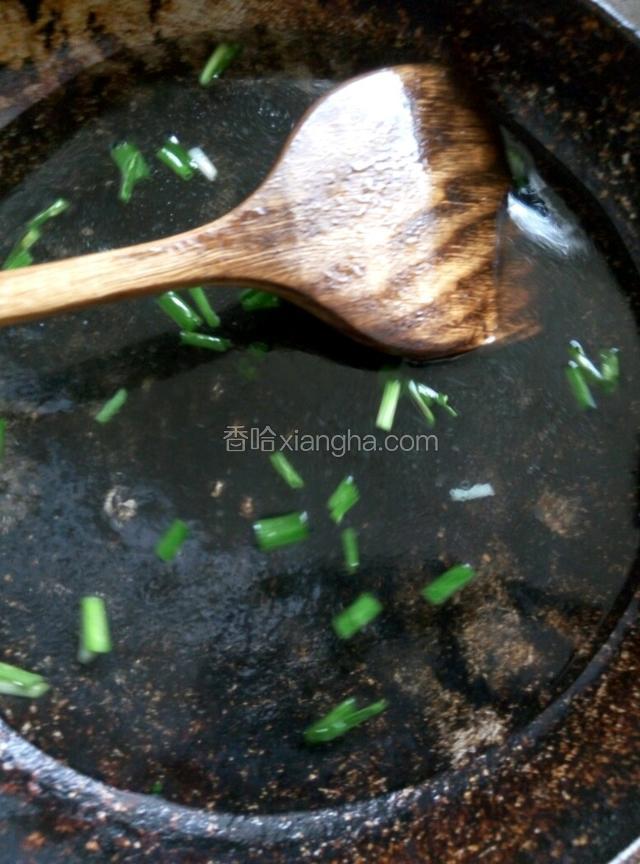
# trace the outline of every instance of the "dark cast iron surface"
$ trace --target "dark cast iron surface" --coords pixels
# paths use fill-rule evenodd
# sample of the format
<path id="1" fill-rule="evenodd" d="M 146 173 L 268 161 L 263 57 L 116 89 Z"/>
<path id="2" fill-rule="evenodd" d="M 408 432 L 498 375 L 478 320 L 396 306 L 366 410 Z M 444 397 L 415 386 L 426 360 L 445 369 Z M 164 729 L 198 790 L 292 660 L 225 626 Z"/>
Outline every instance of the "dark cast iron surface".
<path id="1" fill-rule="evenodd" d="M 633 599 L 610 640 L 571 691 L 523 735 L 478 759 L 469 770 L 448 774 L 429 786 L 411 788 L 357 805 L 305 815 L 235 818 L 166 806 L 155 800 L 116 791 L 84 779 L 36 751 L 5 726 L 0 726 L 0 765 L 3 797 L 0 812 L 1 861 L 163 860 L 180 862 L 321 861 L 468 862 L 605 862 L 640 832 L 638 793 L 640 786 L 640 628 L 636 625 L 637 601 Z M 359 15 L 368 28 L 379 28 L 381 42 L 394 33 L 414 34 L 425 8 L 447 29 L 457 52 L 491 92 L 504 113 L 515 117 L 586 184 L 620 233 L 637 267 L 640 263 L 637 223 L 640 203 L 636 179 L 640 103 L 634 83 L 640 52 L 635 42 L 603 16 L 578 3 L 564 5 L 560 16 L 556 2 L 474 3 L 382 4 L 373 19 L 367 3 L 354 10 L 346 3 L 279 4 L 274 20 L 283 15 L 303 26 L 341 27 L 340 14 Z M 0 108 L 7 118 L 21 101 L 46 93 L 59 80 L 116 45 L 171 37 L 198 25 L 199 17 L 216 4 L 174 4 L 170 15 L 166 3 L 112 3 L 112 14 L 62 3 L 9 2 L 0 11 L 2 25 L 13 28 L 16 35 L 0 60 L 10 64 Z M 25 90 L 20 68 L 32 56 L 39 64 L 27 68 L 32 88 Z M 68 49 L 61 63 L 49 59 L 52 52 Z"/>

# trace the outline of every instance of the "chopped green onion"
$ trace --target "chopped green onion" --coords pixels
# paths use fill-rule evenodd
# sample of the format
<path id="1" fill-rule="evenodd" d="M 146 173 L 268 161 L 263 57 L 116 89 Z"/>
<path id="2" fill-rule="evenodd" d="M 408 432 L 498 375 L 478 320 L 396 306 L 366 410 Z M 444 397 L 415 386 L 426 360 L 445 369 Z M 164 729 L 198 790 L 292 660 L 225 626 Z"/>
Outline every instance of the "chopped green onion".
<path id="1" fill-rule="evenodd" d="M 70 205 L 69 201 L 63 198 L 58 198 L 50 205 L 41 211 L 28 222 L 28 227 L 33 228 L 38 228 L 51 219 L 54 218 L 63 213 L 68 209 Z"/>
<path id="2" fill-rule="evenodd" d="M 569 354 L 577 366 L 579 366 L 583 374 L 583 376 L 595 383 L 601 383 L 603 379 L 602 374 L 588 357 L 584 351 L 580 343 L 576 340 L 571 340 L 569 348 Z"/>
<path id="3" fill-rule="evenodd" d="M 179 176 L 182 180 L 190 180 L 193 176 L 193 170 L 191 158 L 188 152 L 179 142 L 175 136 L 171 136 L 156 153 L 156 157 Z"/>
<path id="4" fill-rule="evenodd" d="M 4 262 L 2 269 L 4 270 L 17 269 L 21 267 L 28 266 L 32 264 L 34 260 L 32 255 L 28 249 L 20 249 L 14 247 Z"/>
<path id="5" fill-rule="evenodd" d="M 612 392 L 616 388 L 619 378 L 619 351 L 615 347 L 611 349 L 600 351 L 599 355 L 601 364 L 602 386 L 603 390 L 608 393 Z"/>
<path id="6" fill-rule="evenodd" d="M 422 590 L 422 594 L 425 599 L 432 604 L 437 605 L 444 603 L 449 597 L 462 588 L 469 582 L 475 578 L 475 571 L 469 564 L 461 564 L 451 568 L 441 575 Z"/>
<path id="7" fill-rule="evenodd" d="M 96 421 L 103 424 L 109 422 L 113 417 L 124 405 L 128 397 L 128 391 L 124 388 L 120 388 L 104 405 L 101 409 L 95 416 Z"/>
<path id="8" fill-rule="evenodd" d="M 230 340 L 222 337 L 191 332 L 181 331 L 180 338 L 182 343 L 193 347 L 202 348 L 218 352 L 224 352 L 228 350 L 231 345 Z"/>
<path id="9" fill-rule="evenodd" d="M 212 328 L 217 328 L 220 324 L 220 320 L 218 316 L 211 306 L 205 293 L 201 287 L 189 288 L 189 292 L 198 309 L 208 326 Z"/>
<path id="10" fill-rule="evenodd" d="M 432 400 L 431 397 L 421 391 L 421 386 L 413 380 L 407 384 L 407 391 L 422 414 L 430 428 L 434 427 L 436 420 L 435 415 L 431 409 Z"/>
<path id="11" fill-rule="evenodd" d="M 306 539 L 309 533 L 308 524 L 308 517 L 306 512 L 295 512 L 281 516 L 263 519 L 254 523 L 253 527 L 258 544 L 262 551 L 269 551 L 287 545 L 300 542 Z"/>
<path id="12" fill-rule="evenodd" d="M 457 417 L 458 413 L 448 402 L 448 396 L 418 382 L 412 380 L 407 383 L 407 391 L 422 414 L 430 427 L 434 427 L 436 420 L 435 415 L 432 409 L 432 405 L 437 405 L 443 409 L 452 417 Z"/>
<path id="13" fill-rule="evenodd" d="M 28 250 L 41 238 L 42 234 L 39 225 L 32 225 L 30 223 L 25 233 L 20 240 L 18 245 L 21 250 Z"/>
<path id="14" fill-rule="evenodd" d="M 49 685 L 45 679 L 39 674 L 32 673 L 10 664 L 0 662 L 0 694 L 19 696 L 29 698 L 37 698 L 42 695 L 49 689 Z"/>
<path id="15" fill-rule="evenodd" d="M 202 325 L 202 320 L 198 314 L 174 291 L 169 291 L 161 295 L 157 300 L 160 307 L 167 315 L 175 321 L 182 330 L 191 331 L 195 330 Z"/>
<path id="16" fill-rule="evenodd" d="M 343 530 L 341 536 L 345 566 L 350 573 L 355 572 L 359 566 L 359 552 L 357 531 L 353 528 L 348 528 Z"/>
<path id="17" fill-rule="evenodd" d="M 189 530 L 187 525 L 181 519 L 176 519 L 158 541 L 155 547 L 155 552 L 158 557 L 165 562 L 169 562 L 175 557 L 188 536 Z"/>
<path id="18" fill-rule="evenodd" d="M 7 421 L 0 417 L 0 460 L 1 462 L 4 456 Z"/>
<path id="19" fill-rule="evenodd" d="M 328 500 L 327 505 L 331 517 L 336 524 L 340 524 L 346 513 L 360 500 L 360 494 L 353 477 L 349 475 L 343 479 Z"/>
<path id="20" fill-rule="evenodd" d="M 368 719 L 381 713 L 389 706 L 387 700 L 382 699 L 358 710 L 355 698 L 349 698 L 334 708 L 330 712 L 307 728 L 304 733 L 305 741 L 310 744 L 324 743 L 331 741 L 364 722 Z"/>
<path id="21" fill-rule="evenodd" d="M 393 426 L 396 411 L 401 392 L 401 383 L 400 379 L 394 378 L 386 381 L 377 416 L 375 426 L 389 433 Z"/>
<path id="22" fill-rule="evenodd" d="M 270 460 L 273 467 L 276 471 L 291 488 L 296 489 L 304 488 L 304 481 L 288 459 L 282 452 L 277 452 L 270 455 Z"/>
<path id="23" fill-rule="evenodd" d="M 571 359 L 566 370 L 566 375 L 577 402 L 581 409 L 589 407 L 595 408 L 596 404 L 589 388 L 589 384 L 596 384 L 606 393 L 612 393 L 616 388 L 619 376 L 619 364 L 618 349 L 613 348 L 599 352 L 601 366 L 600 370 L 590 359 L 577 339 L 569 342 L 569 352 Z"/>
<path id="24" fill-rule="evenodd" d="M 161 795 L 163 791 L 163 781 L 157 778 L 151 785 L 149 789 L 149 794 L 154 795 Z"/>
<path id="25" fill-rule="evenodd" d="M 567 380 L 579 407 L 582 411 L 588 408 L 596 408 L 597 406 L 585 378 L 582 370 L 575 361 L 570 361 L 565 371 Z"/>
<path id="26" fill-rule="evenodd" d="M 121 172 L 121 179 L 119 191 L 119 199 L 123 202 L 128 203 L 132 196 L 134 188 L 138 182 L 150 176 L 150 171 L 147 163 L 142 153 L 135 145 L 125 141 L 112 148 L 111 157 Z"/>
<path id="27" fill-rule="evenodd" d="M 79 662 L 86 664 L 95 660 L 97 655 L 111 652 L 111 641 L 109 623 L 105 603 L 101 597 L 93 596 L 83 596 L 80 603 L 81 615 L 80 637 L 79 641 L 78 658 Z"/>
<path id="28" fill-rule="evenodd" d="M 449 398 L 446 394 L 434 391 L 431 391 L 435 393 L 435 401 L 437 405 L 445 410 L 450 416 L 454 418 L 458 417 L 458 413 L 448 402 Z"/>
<path id="29" fill-rule="evenodd" d="M 258 290 L 250 289 L 242 292 L 240 296 L 241 307 L 246 311 L 254 311 L 278 307 L 280 304 L 280 299 L 277 295 Z"/>
<path id="30" fill-rule="evenodd" d="M 29 250 L 41 237 L 41 227 L 48 221 L 66 211 L 70 206 L 68 200 L 60 198 L 34 216 L 27 224 L 25 232 L 21 238 L 16 244 L 5 261 L 2 270 L 15 269 L 33 264 L 33 258 Z"/>
<path id="31" fill-rule="evenodd" d="M 431 388 L 427 388 L 412 379 L 407 385 L 407 391 L 425 418 L 429 426 L 434 427 L 436 420 L 435 415 L 431 409 L 433 402 L 433 398 L 431 394 Z"/>
<path id="32" fill-rule="evenodd" d="M 350 606 L 334 617 L 332 623 L 334 631 L 342 639 L 349 639 L 377 617 L 382 611 L 382 605 L 376 597 L 369 593 L 365 592 L 358 597 Z"/>
<path id="33" fill-rule="evenodd" d="M 241 50 L 241 44 L 234 42 L 221 42 L 214 50 L 208 59 L 199 76 L 199 83 L 203 86 L 209 85 L 213 79 L 217 78 L 226 69 Z"/>

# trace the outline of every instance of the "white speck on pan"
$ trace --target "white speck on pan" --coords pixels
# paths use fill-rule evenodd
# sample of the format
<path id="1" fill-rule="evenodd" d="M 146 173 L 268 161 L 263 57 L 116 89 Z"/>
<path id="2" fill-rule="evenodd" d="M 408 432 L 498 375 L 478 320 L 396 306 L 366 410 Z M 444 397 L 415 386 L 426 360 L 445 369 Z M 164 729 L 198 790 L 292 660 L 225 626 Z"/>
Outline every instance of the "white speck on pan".
<path id="1" fill-rule="evenodd" d="M 468 487 L 453 488 L 449 490 L 449 494 L 452 501 L 459 502 L 464 502 L 494 496 L 495 492 L 493 486 L 489 483 L 481 483 Z"/>

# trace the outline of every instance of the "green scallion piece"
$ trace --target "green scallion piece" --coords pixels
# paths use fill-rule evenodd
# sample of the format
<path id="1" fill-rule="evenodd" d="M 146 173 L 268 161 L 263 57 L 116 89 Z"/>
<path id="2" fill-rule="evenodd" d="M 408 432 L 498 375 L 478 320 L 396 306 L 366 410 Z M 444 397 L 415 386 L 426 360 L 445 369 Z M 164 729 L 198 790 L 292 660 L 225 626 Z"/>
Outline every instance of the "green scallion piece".
<path id="1" fill-rule="evenodd" d="M 193 177 L 194 171 L 192 165 L 191 158 L 188 152 L 179 142 L 175 136 L 171 136 L 156 153 L 156 157 L 164 164 L 172 170 L 183 180 L 189 180 Z"/>
<path id="2" fill-rule="evenodd" d="M 149 177 L 150 173 L 149 167 L 142 153 L 134 144 L 125 141 L 112 148 L 110 156 L 120 170 L 121 178 L 119 193 L 119 198 L 123 203 L 128 203 L 132 196 L 134 188 L 138 182 Z"/>
<path id="3" fill-rule="evenodd" d="M 608 393 L 613 392 L 616 388 L 618 383 L 620 370 L 619 361 L 619 351 L 615 348 L 600 351 L 599 355 L 601 364 L 602 386 L 603 390 Z"/>
<path id="4" fill-rule="evenodd" d="M 566 375 L 577 402 L 581 409 L 597 407 L 588 385 L 592 384 L 601 388 L 604 393 L 610 394 L 616 389 L 619 377 L 619 364 L 618 349 L 614 348 L 604 350 L 599 352 L 600 364 L 600 370 L 589 358 L 580 343 L 575 339 L 570 341 L 568 350 L 571 359 L 566 370 Z"/>
<path id="5" fill-rule="evenodd" d="M 253 528 L 259 546 L 262 551 L 269 551 L 287 545 L 300 542 L 306 539 L 309 533 L 307 512 L 294 512 L 284 515 L 260 520 L 254 523 Z"/>
<path id="6" fill-rule="evenodd" d="M 7 422 L 4 418 L 0 418 L 0 463 L 4 457 L 6 432 Z"/>
<path id="7" fill-rule="evenodd" d="M 431 409 L 431 406 L 433 401 L 431 397 L 421 391 L 421 385 L 412 380 L 407 384 L 407 391 L 414 402 L 425 419 L 429 427 L 434 427 L 436 420 L 435 415 Z"/>
<path id="8" fill-rule="evenodd" d="M 369 593 L 365 592 L 358 597 L 350 606 L 334 617 L 332 622 L 333 628 L 339 638 L 344 639 L 349 639 L 377 617 L 382 611 L 382 605 L 376 597 Z"/>
<path id="9" fill-rule="evenodd" d="M 360 494 L 353 477 L 350 475 L 343 479 L 328 500 L 327 504 L 332 520 L 339 525 L 346 514 L 360 499 Z"/>
<path id="10" fill-rule="evenodd" d="M 183 331 L 192 331 L 198 329 L 202 324 L 202 320 L 198 314 L 174 291 L 170 291 L 161 295 L 157 300 L 159 306 Z"/>
<path id="11" fill-rule="evenodd" d="M 388 706 L 387 700 L 382 699 L 358 710 L 355 698 L 349 698 L 334 708 L 330 712 L 307 728 L 304 733 L 305 741 L 309 744 L 315 744 L 329 742 L 340 736 L 369 719 L 383 712 Z"/>
<path id="12" fill-rule="evenodd" d="M 41 211 L 29 221 L 28 226 L 30 228 L 39 228 L 52 218 L 54 218 L 63 213 L 68 209 L 70 205 L 69 201 L 63 198 L 58 198 L 50 205 Z"/>
<path id="13" fill-rule="evenodd" d="M 33 264 L 33 258 L 29 250 L 41 237 L 41 227 L 48 221 L 66 211 L 70 206 L 68 200 L 60 198 L 34 216 L 27 224 L 25 232 L 12 249 L 4 263 L 2 269 L 15 269 Z"/>
<path id="14" fill-rule="evenodd" d="M 211 306 L 205 293 L 201 286 L 189 289 L 190 295 L 208 326 L 213 329 L 220 325 L 220 319 Z"/>
<path id="15" fill-rule="evenodd" d="M 249 289 L 240 293 L 240 300 L 243 310 L 248 311 L 256 311 L 278 307 L 280 304 L 280 299 L 277 295 L 258 290 Z"/>
<path id="16" fill-rule="evenodd" d="M 120 388 L 104 405 L 95 416 L 95 420 L 102 424 L 109 422 L 115 414 L 119 412 L 127 400 L 128 396 L 128 391 L 124 388 Z"/>
<path id="17" fill-rule="evenodd" d="M 247 351 L 253 355 L 260 357 L 269 352 L 270 349 L 268 344 L 263 342 L 251 342 L 247 347 Z"/>
<path id="18" fill-rule="evenodd" d="M 0 662 L 0 694 L 18 696 L 28 698 L 37 698 L 44 694 L 48 690 L 50 685 L 47 682 L 41 675 L 30 672 L 9 664 Z"/>
<path id="19" fill-rule="evenodd" d="M 150 786 L 148 794 L 153 795 L 161 795 L 163 792 L 163 787 L 164 785 L 162 780 L 156 778 Z"/>
<path id="20" fill-rule="evenodd" d="M 575 361 L 570 361 L 565 371 L 568 382 L 579 408 L 582 410 L 589 408 L 596 408 L 597 406 L 590 389 L 585 379 L 583 371 Z"/>
<path id="21" fill-rule="evenodd" d="M 155 553 L 162 561 L 169 562 L 175 558 L 188 535 L 189 529 L 185 522 L 177 518 L 158 541 L 155 547 Z"/>
<path id="22" fill-rule="evenodd" d="M 231 341 L 225 338 L 216 336 L 185 331 L 180 332 L 180 339 L 182 343 L 190 346 L 215 351 L 221 353 L 227 351 L 231 345 Z"/>
<path id="23" fill-rule="evenodd" d="M 449 398 L 447 394 L 434 391 L 435 393 L 435 403 L 444 410 L 452 417 L 454 418 L 458 417 L 458 413 L 448 402 Z"/>
<path id="24" fill-rule="evenodd" d="M 461 564 L 451 568 L 441 575 L 422 590 L 423 597 L 429 602 L 434 605 L 439 605 L 443 603 L 456 592 L 462 588 L 468 583 L 475 578 L 475 571 L 469 564 Z"/>
<path id="25" fill-rule="evenodd" d="M 287 484 L 293 489 L 299 489 L 304 487 L 304 481 L 288 459 L 282 452 L 271 453 L 270 459 L 272 466 Z"/>
<path id="26" fill-rule="evenodd" d="M 412 380 L 407 383 L 407 391 L 430 427 L 435 426 L 436 418 L 432 408 L 435 404 L 444 410 L 452 417 L 457 417 L 458 413 L 448 402 L 449 397 L 445 394 L 439 392 L 428 386 Z"/>
<path id="27" fill-rule="evenodd" d="M 382 396 L 376 420 L 376 427 L 390 433 L 393 426 L 395 415 L 401 392 L 401 383 L 400 379 L 394 378 L 386 381 L 384 387 Z"/>
<path id="28" fill-rule="evenodd" d="M 359 566 L 359 551 L 357 531 L 353 528 L 348 528 L 343 530 L 341 536 L 344 558 L 344 562 L 347 570 L 351 573 L 355 572 Z"/>
<path id="29" fill-rule="evenodd" d="M 581 345 L 577 340 L 570 340 L 569 353 L 572 359 L 581 370 L 586 380 L 599 384 L 603 381 L 603 376 L 592 361 L 588 358 Z"/>
<path id="30" fill-rule="evenodd" d="M 30 222 L 27 230 L 18 243 L 17 246 L 20 250 L 27 251 L 32 248 L 42 235 L 42 231 L 38 225 L 32 225 Z"/>
<path id="31" fill-rule="evenodd" d="M 96 659 L 97 655 L 109 653 L 112 649 L 108 617 L 104 600 L 100 597 L 94 596 L 83 596 L 80 602 L 80 633 L 78 653 L 79 662 L 86 664 Z"/>
<path id="32" fill-rule="evenodd" d="M 3 264 L 2 269 L 5 270 L 16 269 L 31 265 L 34 260 L 31 252 L 27 249 L 22 249 L 14 247 Z"/>
<path id="33" fill-rule="evenodd" d="M 203 86 L 207 86 L 226 69 L 241 50 L 241 44 L 234 42 L 221 42 L 214 50 L 208 59 L 199 76 L 199 83 Z"/>

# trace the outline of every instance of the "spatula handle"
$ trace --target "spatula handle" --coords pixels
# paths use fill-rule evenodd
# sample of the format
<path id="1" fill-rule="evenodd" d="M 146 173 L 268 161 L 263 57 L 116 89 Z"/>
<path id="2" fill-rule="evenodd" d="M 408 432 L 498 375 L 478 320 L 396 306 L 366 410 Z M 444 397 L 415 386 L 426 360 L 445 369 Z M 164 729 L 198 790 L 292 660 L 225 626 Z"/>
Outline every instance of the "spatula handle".
<path id="1" fill-rule="evenodd" d="M 60 261 L 0 272 L 0 326 L 46 317 L 50 314 L 121 298 L 138 296 L 186 286 L 194 286 L 203 281 L 234 279 L 241 281 L 251 281 L 251 273 L 243 273 L 241 255 L 238 261 L 238 231 L 233 229 L 234 218 L 225 217 L 207 228 L 158 241 L 97 253 Z"/>

